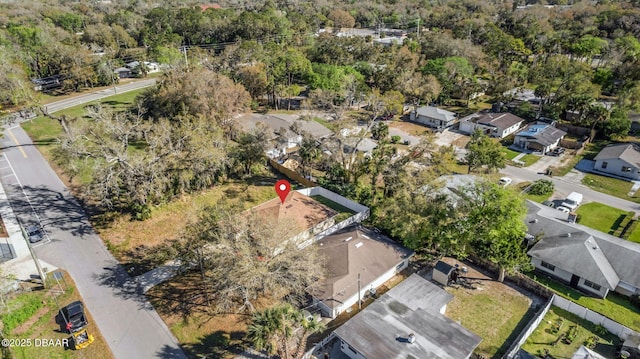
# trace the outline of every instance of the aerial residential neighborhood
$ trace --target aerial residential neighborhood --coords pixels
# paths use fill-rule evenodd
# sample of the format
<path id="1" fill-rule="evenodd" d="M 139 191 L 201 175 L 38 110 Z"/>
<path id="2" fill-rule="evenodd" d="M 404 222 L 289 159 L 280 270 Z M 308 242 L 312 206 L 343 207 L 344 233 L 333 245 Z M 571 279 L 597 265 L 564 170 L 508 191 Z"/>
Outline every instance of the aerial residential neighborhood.
<path id="1" fill-rule="evenodd" d="M 213 2 L 157 0 L 53 1 L 0 1 L 0 295 L 0 349 L 3 358 L 442 359 L 640 359 L 640 58 L 640 6 L 634 1 L 334 1 L 226 1 Z"/>

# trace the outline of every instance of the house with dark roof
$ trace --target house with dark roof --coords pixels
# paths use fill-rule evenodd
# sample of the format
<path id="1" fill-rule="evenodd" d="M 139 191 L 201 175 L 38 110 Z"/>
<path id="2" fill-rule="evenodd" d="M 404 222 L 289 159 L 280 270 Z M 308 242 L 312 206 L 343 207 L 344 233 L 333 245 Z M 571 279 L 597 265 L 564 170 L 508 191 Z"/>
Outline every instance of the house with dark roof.
<path id="1" fill-rule="evenodd" d="M 388 238 L 367 228 L 357 225 L 351 226 L 319 240 L 316 244 L 320 253 L 328 260 L 326 266 L 327 274 L 325 279 L 318 283 L 311 292 L 314 303 L 318 305 L 324 315 L 333 319 L 360 300 L 368 296 L 375 295 L 376 289 L 408 266 L 409 259 L 414 255 L 413 251 L 407 249 Z"/>
<path id="2" fill-rule="evenodd" d="M 342 352 L 351 359 L 387 359 L 391 358 L 434 359 L 468 359 L 481 341 L 481 338 L 459 324 L 445 316 L 446 306 L 453 296 L 415 273 L 379 298 L 336 330 L 335 335 L 339 338 Z"/>
<path id="3" fill-rule="evenodd" d="M 632 242 L 568 221 L 568 214 L 531 201 L 527 201 L 528 213 L 525 220 L 528 228 L 528 238 L 536 242 L 528 253 L 532 257 L 532 262 L 538 271 L 552 276 L 578 289 L 596 296 L 604 298 L 610 290 L 627 296 L 640 293 L 640 260 L 640 244 Z"/>
<path id="4" fill-rule="evenodd" d="M 521 127 L 524 122 L 524 119 L 510 113 L 478 113 L 472 114 L 460 120 L 460 131 L 471 134 L 478 130 L 492 137 L 499 138 L 503 138 L 517 131 Z"/>
<path id="5" fill-rule="evenodd" d="M 452 112 L 435 107 L 429 106 L 424 106 L 419 108 L 415 111 L 411 113 L 410 117 L 411 121 L 423 124 L 436 129 L 443 129 L 448 127 L 456 123 L 458 119 L 457 114 Z"/>
<path id="6" fill-rule="evenodd" d="M 594 170 L 605 174 L 623 177 L 635 180 L 640 180 L 640 147 L 636 144 L 628 143 L 609 145 L 602 149 L 594 159 L 595 161 Z"/>
<path id="7" fill-rule="evenodd" d="M 560 141 L 567 133 L 553 126 L 546 124 L 536 124 L 529 125 L 529 126 L 515 135 L 513 147 L 517 149 L 539 151 L 544 154 L 552 150 L 557 147 Z"/>

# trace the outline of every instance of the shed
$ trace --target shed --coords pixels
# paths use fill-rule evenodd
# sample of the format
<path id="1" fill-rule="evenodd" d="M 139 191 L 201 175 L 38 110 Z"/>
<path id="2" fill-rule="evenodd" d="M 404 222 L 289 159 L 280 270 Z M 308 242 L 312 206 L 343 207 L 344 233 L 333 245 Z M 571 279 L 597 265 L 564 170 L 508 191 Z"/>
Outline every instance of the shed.
<path id="1" fill-rule="evenodd" d="M 455 271 L 455 267 L 447 263 L 442 261 L 438 261 L 434 267 L 432 277 L 434 281 L 443 285 L 443 286 L 447 286 L 451 278 L 452 273 Z"/>

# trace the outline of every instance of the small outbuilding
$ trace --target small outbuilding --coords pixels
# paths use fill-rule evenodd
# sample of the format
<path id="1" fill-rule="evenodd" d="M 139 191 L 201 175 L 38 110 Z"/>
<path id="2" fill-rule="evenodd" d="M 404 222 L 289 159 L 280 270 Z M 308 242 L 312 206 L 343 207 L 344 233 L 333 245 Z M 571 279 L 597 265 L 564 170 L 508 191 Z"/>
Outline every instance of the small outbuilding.
<path id="1" fill-rule="evenodd" d="M 434 267 L 432 276 L 433 280 L 442 285 L 447 286 L 452 279 L 453 273 L 457 270 L 454 266 L 442 261 L 438 261 Z"/>

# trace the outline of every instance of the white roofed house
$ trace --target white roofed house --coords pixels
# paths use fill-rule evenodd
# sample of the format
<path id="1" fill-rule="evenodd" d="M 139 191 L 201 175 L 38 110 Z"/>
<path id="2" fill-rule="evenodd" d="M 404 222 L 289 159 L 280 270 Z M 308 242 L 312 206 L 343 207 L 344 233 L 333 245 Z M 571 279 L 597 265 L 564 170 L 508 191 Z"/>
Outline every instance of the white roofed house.
<path id="1" fill-rule="evenodd" d="M 540 151 L 544 154 L 552 150 L 557 147 L 559 143 L 566 134 L 567 133 L 548 124 L 532 124 L 523 130 L 517 133 L 514 138 L 514 147 L 526 150 Z"/>
<path id="2" fill-rule="evenodd" d="M 434 128 L 439 129 L 443 129 L 448 127 L 456 123 L 458 119 L 457 114 L 449 111 L 430 106 L 423 106 L 412 112 L 410 117 L 411 121 L 417 122 L 428 126 Z"/>

